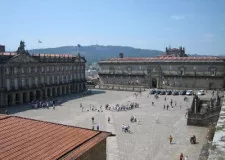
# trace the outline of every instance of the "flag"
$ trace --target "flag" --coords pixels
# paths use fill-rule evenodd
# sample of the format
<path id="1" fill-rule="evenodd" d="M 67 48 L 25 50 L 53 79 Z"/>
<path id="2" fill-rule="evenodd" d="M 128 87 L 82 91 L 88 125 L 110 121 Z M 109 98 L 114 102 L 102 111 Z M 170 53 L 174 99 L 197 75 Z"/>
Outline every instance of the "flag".
<path id="1" fill-rule="evenodd" d="M 82 46 L 79 44 L 76 46 L 79 48 Z"/>
<path id="2" fill-rule="evenodd" d="M 38 43 L 42 43 L 42 41 L 38 40 Z"/>

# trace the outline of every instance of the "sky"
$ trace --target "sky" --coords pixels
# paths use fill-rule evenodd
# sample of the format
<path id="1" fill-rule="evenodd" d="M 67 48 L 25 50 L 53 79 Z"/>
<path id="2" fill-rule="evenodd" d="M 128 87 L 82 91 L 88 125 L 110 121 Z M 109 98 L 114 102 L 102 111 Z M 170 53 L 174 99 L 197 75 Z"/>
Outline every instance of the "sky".
<path id="1" fill-rule="evenodd" d="M 113 45 L 130 46 L 136 48 L 160 50 L 164 51 L 167 46 L 175 47 L 184 46 L 188 54 L 217 55 L 225 55 L 225 0 L 0 0 L 0 44 L 6 45 L 6 50 L 11 51 L 16 50 L 21 39 L 26 42 L 26 49 L 43 48 L 66 46 L 81 44 L 81 46 L 92 45 Z M 44 43 L 38 43 L 38 40 L 42 41 Z"/>

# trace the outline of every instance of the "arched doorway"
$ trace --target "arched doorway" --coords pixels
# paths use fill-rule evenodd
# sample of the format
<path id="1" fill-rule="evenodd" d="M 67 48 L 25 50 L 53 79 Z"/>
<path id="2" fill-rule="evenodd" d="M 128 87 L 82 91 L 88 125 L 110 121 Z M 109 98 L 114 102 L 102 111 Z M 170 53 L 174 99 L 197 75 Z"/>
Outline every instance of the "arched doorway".
<path id="1" fill-rule="evenodd" d="M 56 89 L 54 88 L 52 88 L 52 92 L 53 96 L 57 96 L 56 93 Z"/>
<path id="2" fill-rule="evenodd" d="M 8 105 L 11 105 L 13 100 L 12 95 L 9 94 L 8 97 Z"/>
<path id="3" fill-rule="evenodd" d="M 59 95 L 61 95 L 60 88 L 59 86 L 57 89 L 58 96 Z"/>
<path id="4" fill-rule="evenodd" d="M 50 94 L 51 91 L 49 87 L 47 90 L 47 98 L 50 98 L 51 96 L 51 92 Z"/>
<path id="5" fill-rule="evenodd" d="M 30 94 L 30 102 L 34 100 L 34 95 L 32 91 L 28 94 Z"/>
<path id="6" fill-rule="evenodd" d="M 158 79 L 154 78 L 152 80 L 152 88 L 157 88 L 157 80 Z"/>
<path id="7" fill-rule="evenodd" d="M 27 101 L 26 96 L 27 98 L 27 93 L 25 91 L 23 94 L 23 103 L 26 103 Z"/>
<path id="8" fill-rule="evenodd" d="M 18 104 L 20 103 L 20 94 L 18 93 L 16 93 L 15 98 L 15 103 Z"/>
<path id="9" fill-rule="evenodd" d="M 41 100 L 41 91 L 39 90 L 36 91 L 36 96 L 37 100 Z"/>

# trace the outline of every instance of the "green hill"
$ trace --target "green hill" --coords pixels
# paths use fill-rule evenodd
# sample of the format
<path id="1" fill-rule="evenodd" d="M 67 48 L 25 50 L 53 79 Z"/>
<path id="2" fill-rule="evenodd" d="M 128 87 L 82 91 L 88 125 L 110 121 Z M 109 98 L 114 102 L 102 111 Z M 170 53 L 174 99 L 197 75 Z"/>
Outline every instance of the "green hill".
<path id="1" fill-rule="evenodd" d="M 119 56 L 119 53 L 123 52 L 125 58 L 126 57 L 153 57 L 158 56 L 163 54 L 163 52 L 161 51 L 156 50 L 140 49 L 131 47 L 121 46 L 108 46 L 96 45 L 93 45 L 89 46 L 81 46 L 79 49 L 79 53 L 87 59 L 88 63 L 97 62 L 97 61 Z M 77 46 L 61 46 L 63 47 L 51 48 L 37 49 L 29 50 L 29 53 L 34 54 L 32 53 L 37 53 L 37 54 L 41 53 L 50 54 L 71 54 L 76 55 L 77 53 Z"/>

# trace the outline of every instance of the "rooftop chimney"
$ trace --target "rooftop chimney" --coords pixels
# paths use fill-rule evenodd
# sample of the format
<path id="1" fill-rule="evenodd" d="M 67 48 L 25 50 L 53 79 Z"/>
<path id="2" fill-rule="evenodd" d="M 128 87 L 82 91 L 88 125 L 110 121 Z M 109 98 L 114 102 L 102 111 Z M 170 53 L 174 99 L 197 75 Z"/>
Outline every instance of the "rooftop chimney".
<path id="1" fill-rule="evenodd" d="M 123 58 L 123 53 L 119 53 L 119 58 Z"/>

